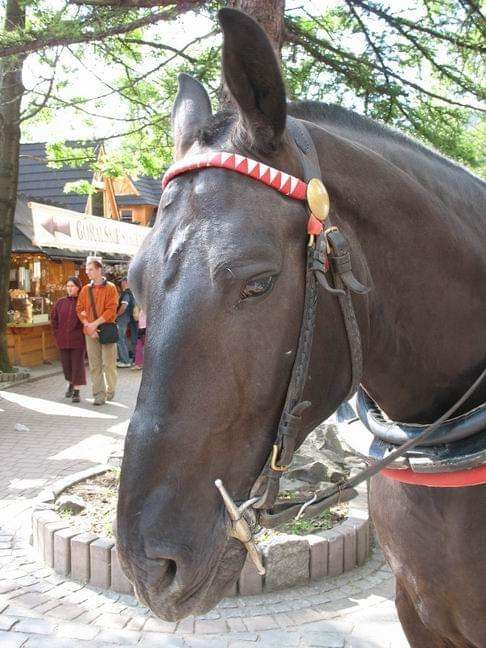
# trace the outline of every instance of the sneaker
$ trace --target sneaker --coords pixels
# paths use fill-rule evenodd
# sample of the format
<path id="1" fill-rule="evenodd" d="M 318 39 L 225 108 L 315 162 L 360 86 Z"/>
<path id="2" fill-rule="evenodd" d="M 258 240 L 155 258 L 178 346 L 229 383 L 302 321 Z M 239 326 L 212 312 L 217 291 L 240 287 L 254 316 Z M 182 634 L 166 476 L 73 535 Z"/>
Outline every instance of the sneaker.
<path id="1" fill-rule="evenodd" d="M 137 365 L 133 365 L 130 369 L 132 370 L 130 371 L 135 371 L 142 370 L 142 366 Z"/>
<path id="2" fill-rule="evenodd" d="M 117 362 L 117 367 L 120 368 L 127 368 L 131 367 L 131 364 L 129 363 Z"/>
<path id="3" fill-rule="evenodd" d="M 79 403 L 80 401 L 80 390 L 74 389 L 73 388 L 72 398 L 72 402 L 75 403 Z"/>
<path id="4" fill-rule="evenodd" d="M 105 399 L 98 397 L 96 397 L 93 402 L 93 405 L 96 406 L 100 406 L 105 404 Z"/>
<path id="5" fill-rule="evenodd" d="M 65 397 L 67 398 L 71 398 L 73 394 L 73 385 L 71 384 L 70 383 L 67 390 L 65 393 Z"/>
<path id="6" fill-rule="evenodd" d="M 109 393 L 108 395 L 107 393 L 106 400 L 108 401 L 112 401 L 114 397 L 115 394 L 113 393 Z"/>

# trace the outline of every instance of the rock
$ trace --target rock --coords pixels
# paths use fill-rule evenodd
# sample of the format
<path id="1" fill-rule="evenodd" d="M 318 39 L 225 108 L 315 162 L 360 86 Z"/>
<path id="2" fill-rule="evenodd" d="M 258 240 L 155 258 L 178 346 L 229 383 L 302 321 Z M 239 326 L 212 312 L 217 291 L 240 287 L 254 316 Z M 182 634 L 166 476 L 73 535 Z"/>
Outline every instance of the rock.
<path id="1" fill-rule="evenodd" d="M 309 578 L 309 545 L 306 539 L 288 535 L 280 535 L 263 542 L 260 547 L 267 572 L 265 579 L 265 589 L 268 591 L 273 591 L 307 583 Z"/>
<path id="2" fill-rule="evenodd" d="M 290 479 L 294 478 L 312 484 L 325 481 L 334 483 L 344 478 L 345 474 L 344 470 L 339 466 L 326 458 L 321 456 L 321 459 L 317 461 L 312 461 L 302 466 L 294 469 L 290 469 L 287 478 Z"/>
<path id="3" fill-rule="evenodd" d="M 111 451 L 107 458 L 106 463 L 111 466 L 120 467 L 121 467 L 123 458 L 123 448 L 122 448 Z"/>
<path id="4" fill-rule="evenodd" d="M 25 425 L 20 423 L 16 423 L 14 426 L 14 430 L 20 432 L 30 432 L 30 428 Z"/>
<path id="5" fill-rule="evenodd" d="M 75 495 L 63 495 L 59 497 L 56 503 L 59 511 L 70 511 L 76 514 L 80 512 L 86 508 L 86 504 L 84 500 L 79 496 Z"/>
<path id="6" fill-rule="evenodd" d="M 336 424 L 328 424 L 327 429 L 325 440 L 325 448 L 333 452 L 339 457 L 343 457 L 345 453 L 343 449 L 342 445 L 338 437 L 338 429 Z"/>

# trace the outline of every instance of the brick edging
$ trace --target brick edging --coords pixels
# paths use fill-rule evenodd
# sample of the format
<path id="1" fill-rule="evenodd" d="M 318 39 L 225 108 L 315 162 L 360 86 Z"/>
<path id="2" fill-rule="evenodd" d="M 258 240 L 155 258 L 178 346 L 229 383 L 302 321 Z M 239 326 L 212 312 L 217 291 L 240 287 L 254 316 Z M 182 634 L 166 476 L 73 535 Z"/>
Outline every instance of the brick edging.
<path id="1" fill-rule="evenodd" d="M 276 536 L 270 540 L 261 542 L 258 546 L 266 571 L 265 576 L 259 575 L 251 561 L 247 558 L 237 582 L 228 596 L 257 594 L 301 585 L 318 580 L 339 575 L 365 563 L 370 553 L 370 522 L 368 514 L 366 483 L 357 487 L 359 494 L 350 504 L 348 518 L 331 529 L 307 536 L 288 535 Z M 32 516 L 32 545 L 45 563 L 59 574 L 94 586 L 124 594 L 133 594 L 133 588 L 121 570 L 114 540 L 101 537 L 75 528 L 54 511 L 54 503 L 59 494 L 73 484 L 106 471 L 113 467 L 103 464 L 72 475 L 57 482 L 38 496 L 34 505 Z"/>

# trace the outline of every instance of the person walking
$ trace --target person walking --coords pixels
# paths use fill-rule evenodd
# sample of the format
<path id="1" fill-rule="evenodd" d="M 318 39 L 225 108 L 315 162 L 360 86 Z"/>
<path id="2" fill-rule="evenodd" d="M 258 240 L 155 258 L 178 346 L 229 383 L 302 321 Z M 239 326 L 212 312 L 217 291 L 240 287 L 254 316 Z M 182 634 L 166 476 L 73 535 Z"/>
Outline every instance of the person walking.
<path id="1" fill-rule="evenodd" d="M 135 352 L 134 364 L 131 370 L 141 370 L 143 367 L 144 353 L 144 349 L 146 329 L 146 318 L 145 313 L 141 308 L 139 312 L 138 325 L 138 337 Z"/>
<path id="2" fill-rule="evenodd" d="M 130 327 L 131 345 L 134 352 L 137 339 L 136 335 L 137 329 L 136 323 L 133 319 L 133 308 L 135 304 L 135 299 L 129 287 L 127 277 L 123 277 L 120 281 L 121 292 L 118 306 L 116 323 L 118 328 L 119 337 L 118 346 L 118 358 L 117 367 L 122 368 L 126 368 L 131 366 L 131 361 L 128 347 L 128 343 L 126 334 L 128 325 Z M 136 326 L 131 326 L 133 321 Z"/>
<path id="3" fill-rule="evenodd" d="M 118 303 L 118 292 L 115 285 L 107 280 L 103 275 L 102 260 L 98 257 L 88 257 L 86 264 L 86 273 L 91 282 L 82 288 L 79 295 L 76 308 L 78 317 L 83 324 L 88 356 L 89 367 L 95 406 L 100 406 L 113 399 L 115 392 L 117 377 L 116 359 L 117 355 L 117 342 L 105 343 L 101 344 L 98 330 L 101 324 L 115 322 Z"/>
<path id="4" fill-rule="evenodd" d="M 67 296 L 59 299 L 55 302 L 50 315 L 52 329 L 55 340 L 60 352 L 61 363 L 65 379 L 68 381 L 68 387 L 64 397 L 71 398 L 73 403 L 80 403 L 80 387 L 86 384 L 85 365 L 84 361 L 86 348 L 82 325 L 76 313 L 76 305 L 81 285 L 79 278 L 75 276 L 69 276 L 65 284 Z"/>

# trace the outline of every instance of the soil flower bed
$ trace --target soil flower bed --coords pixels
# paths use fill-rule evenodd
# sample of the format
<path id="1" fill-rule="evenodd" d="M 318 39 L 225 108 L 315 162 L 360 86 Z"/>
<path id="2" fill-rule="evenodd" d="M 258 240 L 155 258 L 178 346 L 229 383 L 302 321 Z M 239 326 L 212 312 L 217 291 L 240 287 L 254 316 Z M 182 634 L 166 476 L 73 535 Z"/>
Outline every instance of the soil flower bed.
<path id="1" fill-rule="evenodd" d="M 46 564 L 64 576 L 99 587 L 126 594 L 132 593 L 132 587 L 121 570 L 112 525 L 116 514 L 119 468 L 100 465 L 59 481 L 40 496 L 32 516 L 32 539 L 34 547 Z M 341 507 L 337 507 L 311 520 L 292 521 L 278 529 L 264 529 L 255 537 L 266 572 L 264 576 L 258 574 L 252 562 L 247 558 L 237 582 L 227 595 L 252 595 L 302 585 L 308 582 L 338 575 L 364 563 L 369 555 L 370 539 L 366 485 L 361 485 L 357 498 Z M 82 498 L 85 507 L 78 514 L 58 505 L 66 497 L 76 498 Z M 307 499 L 308 493 L 301 490 L 300 495 Z M 292 491 L 292 496 L 299 496 L 299 491 Z"/>
<path id="2" fill-rule="evenodd" d="M 63 518 L 72 519 L 73 523 L 80 529 L 110 538 L 114 538 L 112 524 L 116 515 L 117 497 L 120 469 L 115 467 L 106 472 L 77 483 L 65 490 L 62 495 L 74 495 L 82 498 L 87 506 L 79 514 L 68 508 L 64 508 L 59 513 Z M 344 504 L 325 511 L 315 518 L 308 520 L 295 520 L 271 530 L 263 530 L 258 534 L 257 542 L 268 540 L 271 536 L 286 534 L 305 535 L 317 533 L 324 530 L 329 530 L 346 519 L 349 508 L 348 503 Z M 312 497 L 311 493 L 302 490 L 286 494 L 288 499 L 292 497 L 299 498 Z"/>

